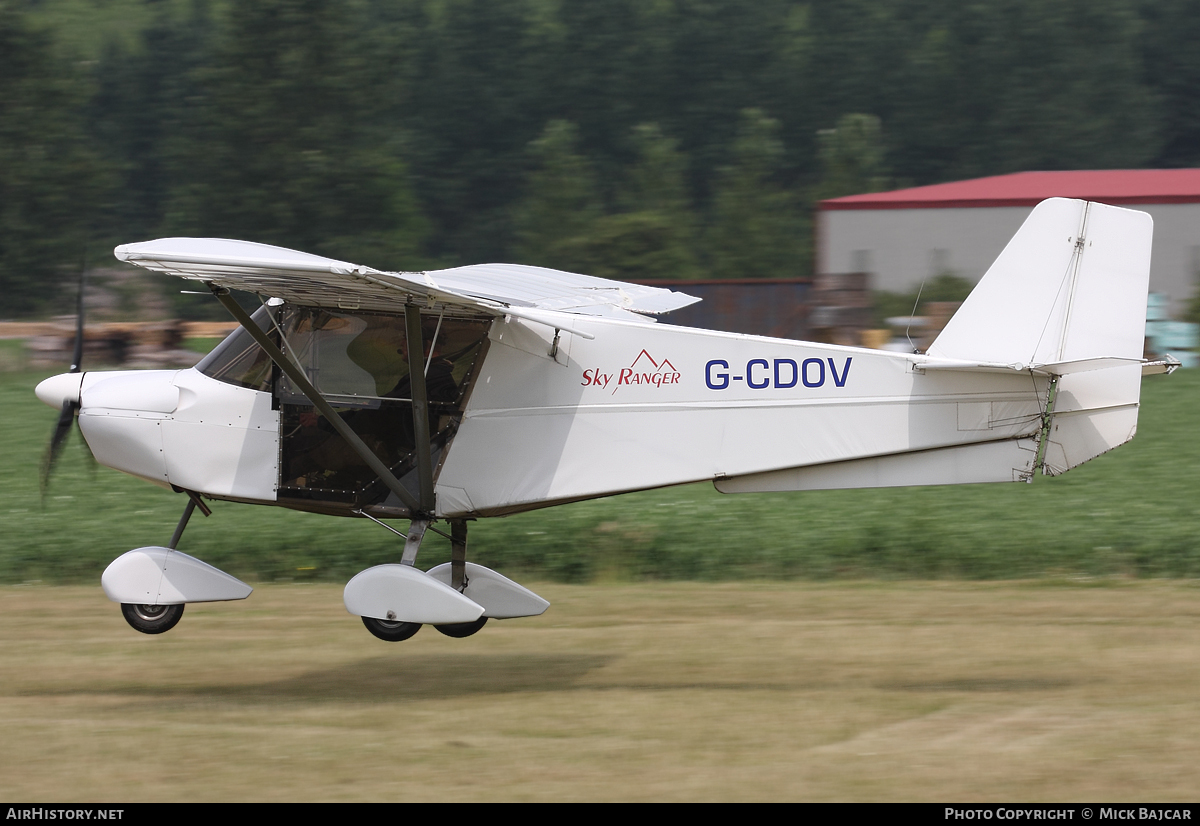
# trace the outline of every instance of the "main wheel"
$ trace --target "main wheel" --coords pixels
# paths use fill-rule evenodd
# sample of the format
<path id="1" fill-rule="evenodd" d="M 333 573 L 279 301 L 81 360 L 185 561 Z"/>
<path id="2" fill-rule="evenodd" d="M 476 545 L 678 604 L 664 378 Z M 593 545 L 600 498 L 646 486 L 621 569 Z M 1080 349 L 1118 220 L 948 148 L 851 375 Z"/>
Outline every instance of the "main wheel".
<path id="1" fill-rule="evenodd" d="M 478 632 L 486 624 L 488 617 L 482 616 L 475 621 L 467 623 L 447 624 L 435 625 L 434 627 L 443 634 L 455 638 L 466 638 Z"/>
<path id="2" fill-rule="evenodd" d="M 407 640 L 417 633 L 421 627 L 422 623 L 384 620 L 363 616 L 362 620 L 364 625 L 371 634 L 384 641 L 395 642 Z"/>
<path id="3" fill-rule="evenodd" d="M 140 632 L 147 634 L 161 634 L 173 628 L 179 621 L 184 610 L 185 604 L 163 605 L 133 604 L 123 603 L 121 607 L 123 616 L 131 627 Z"/>

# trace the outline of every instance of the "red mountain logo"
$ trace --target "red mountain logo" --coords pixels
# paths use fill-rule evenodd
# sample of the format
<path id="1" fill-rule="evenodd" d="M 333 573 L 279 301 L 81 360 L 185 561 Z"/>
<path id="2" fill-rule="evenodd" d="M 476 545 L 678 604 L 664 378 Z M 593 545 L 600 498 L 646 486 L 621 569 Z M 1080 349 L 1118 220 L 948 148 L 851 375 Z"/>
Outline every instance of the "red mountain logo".
<path id="1" fill-rule="evenodd" d="M 622 386 L 631 385 L 649 385 L 660 388 L 665 385 L 678 384 L 681 374 L 667 358 L 657 360 L 643 348 L 629 366 L 621 369 L 616 373 L 606 373 L 600 368 L 589 368 L 584 371 L 582 386 L 587 387 L 613 388 L 613 394 Z"/>

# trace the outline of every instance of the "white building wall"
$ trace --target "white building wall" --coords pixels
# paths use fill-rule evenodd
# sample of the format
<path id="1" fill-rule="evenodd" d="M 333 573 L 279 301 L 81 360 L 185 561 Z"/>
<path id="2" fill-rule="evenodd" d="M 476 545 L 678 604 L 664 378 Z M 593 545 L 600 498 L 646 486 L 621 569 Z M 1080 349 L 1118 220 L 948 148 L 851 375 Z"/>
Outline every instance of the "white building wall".
<path id="1" fill-rule="evenodd" d="M 1132 208 L 1149 212 L 1154 220 L 1154 236 L 1150 282 L 1150 291 L 1171 295 L 1171 316 L 1180 318 L 1190 298 L 1195 295 L 1200 285 L 1196 280 L 1200 273 L 1200 204 L 1137 205 Z"/>
<path id="2" fill-rule="evenodd" d="M 900 292 L 917 288 L 923 280 L 946 270 L 975 282 L 979 280 L 1026 218 L 1033 207 L 960 207 L 927 209 L 834 210 L 817 212 L 817 272 L 826 273 L 866 271 L 872 274 L 872 288 Z M 1135 205 L 1130 208 L 1149 212 L 1155 222 L 1150 283 L 1150 290 L 1171 296 L 1171 314 L 1177 318 L 1197 289 L 1197 270 L 1200 266 L 1200 204 Z"/>

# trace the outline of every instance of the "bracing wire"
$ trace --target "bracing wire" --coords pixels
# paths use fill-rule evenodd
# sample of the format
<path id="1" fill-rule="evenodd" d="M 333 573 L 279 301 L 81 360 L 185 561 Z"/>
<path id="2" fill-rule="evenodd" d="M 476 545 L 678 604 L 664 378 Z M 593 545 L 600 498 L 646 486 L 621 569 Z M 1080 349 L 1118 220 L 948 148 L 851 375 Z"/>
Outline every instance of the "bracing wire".
<path id="1" fill-rule="evenodd" d="M 906 337 L 913 353 L 919 353 L 912 340 L 910 334 L 912 320 L 916 315 L 917 310 L 922 292 L 928 276 L 923 279 L 920 286 L 911 312 L 908 321 L 906 328 Z"/>

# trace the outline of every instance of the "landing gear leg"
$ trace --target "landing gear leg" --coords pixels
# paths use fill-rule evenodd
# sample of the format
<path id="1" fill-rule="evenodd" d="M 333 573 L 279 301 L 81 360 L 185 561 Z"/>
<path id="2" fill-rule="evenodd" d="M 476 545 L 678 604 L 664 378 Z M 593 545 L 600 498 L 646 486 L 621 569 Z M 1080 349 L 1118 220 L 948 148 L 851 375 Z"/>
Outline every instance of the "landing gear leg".
<path id="1" fill-rule="evenodd" d="M 363 616 L 362 619 L 364 625 L 371 634 L 384 641 L 395 642 L 407 640 L 416 634 L 422 627 L 422 623 L 393 620 L 394 613 L 390 612 L 387 620 Z M 401 564 L 415 566 L 415 560 L 428 525 L 428 520 L 414 519 L 410 524 L 409 531 L 405 538 L 405 544 Z"/>
<path id="2" fill-rule="evenodd" d="M 186 491 L 188 498 L 188 502 L 173 534 L 168 547 L 172 550 L 176 549 L 184 531 L 194 511 L 198 506 L 201 510 L 202 514 L 206 517 L 210 516 L 212 512 L 210 508 L 202 502 L 199 496 L 194 491 Z"/>
<path id="3" fill-rule="evenodd" d="M 452 557 L 451 564 L 451 587 L 461 593 L 467 587 L 467 579 L 465 574 L 466 562 L 467 525 L 465 520 L 451 520 Z M 436 629 L 443 634 L 455 638 L 463 638 L 471 636 L 483 628 L 489 618 L 482 616 L 473 622 L 466 623 L 435 625 Z"/>
<path id="4" fill-rule="evenodd" d="M 415 566 L 415 561 L 424 535 L 431 521 L 427 519 L 414 519 L 411 523 L 406 539 L 402 557 L 401 564 Z"/>
<path id="5" fill-rule="evenodd" d="M 131 627 L 140 632 L 147 634 L 160 634 L 170 630 L 180 621 L 185 605 L 181 603 L 172 605 L 121 603 L 123 617 Z M 205 517 L 211 515 L 211 509 L 203 503 L 194 491 L 187 491 L 188 501 L 168 545 L 169 550 L 175 550 L 192 515 L 198 507 Z"/>
<path id="6" fill-rule="evenodd" d="M 461 519 L 451 520 L 452 564 L 451 587 L 461 593 L 466 586 L 465 565 L 466 561 L 467 529 L 466 521 Z"/>
<path id="7" fill-rule="evenodd" d="M 432 624 L 440 632 L 452 637 L 465 637 L 474 634 L 486 624 L 485 608 L 464 593 L 468 586 L 467 569 L 476 570 L 466 563 L 466 520 L 450 520 L 451 534 L 432 528 L 428 518 L 414 518 L 406 536 L 363 511 L 358 509 L 355 514 L 370 519 L 406 539 L 400 564 L 379 565 L 361 572 L 348 582 L 344 594 L 344 601 L 348 611 L 363 618 L 364 625 L 376 637 L 389 641 L 398 641 L 410 638 L 423 623 Z M 452 562 L 439 565 L 425 573 L 415 567 L 417 553 L 426 530 L 433 530 L 452 541 Z M 517 586 L 493 574 L 485 591 L 491 590 L 499 583 L 501 589 Z"/>
<path id="8" fill-rule="evenodd" d="M 372 635 L 384 641 L 395 642 L 407 640 L 417 633 L 422 628 L 422 623 L 396 620 L 394 611 L 388 610 L 386 619 L 367 616 L 361 616 L 363 624 Z M 425 533 L 431 521 L 426 519 L 413 519 L 407 534 L 403 534 L 359 509 L 357 514 L 373 521 L 390 531 L 404 538 L 405 542 L 401 564 L 415 567 L 415 560 Z"/>

